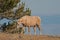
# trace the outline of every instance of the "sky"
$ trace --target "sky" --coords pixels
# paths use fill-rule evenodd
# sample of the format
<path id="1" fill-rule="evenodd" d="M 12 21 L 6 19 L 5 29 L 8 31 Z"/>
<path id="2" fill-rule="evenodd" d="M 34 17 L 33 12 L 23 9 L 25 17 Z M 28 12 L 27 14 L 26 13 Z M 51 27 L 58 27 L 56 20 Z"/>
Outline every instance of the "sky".
<path id="1" fill-rule="evenodd" d="M 60 0 L 21 0 L 21 2 L 25 2 L 25 8 L 30 8 L 32 12 L 31 13 L 32 16 L 40 16 L 41 19 L 41 26 L 43 28 L 43 34 L 59 34 L 60 35 L 60 32 L 59 31 L 60 31 Z M 4 19 L 4 22 L 7 22 L 7 21 L 5 21 L 5 20 L 7 20 L 7 19 Z M 3 21 L 1 20 L 0 23 L 3 23 Z M 38 31 L 37 31 L 37 34 L 38 34 Z M 32 31 L 32 33 L 34 32 Z M 28 33 L 26 32 L 26 33 Z M 37 29 L 38 30 L 38 29 Z"/>

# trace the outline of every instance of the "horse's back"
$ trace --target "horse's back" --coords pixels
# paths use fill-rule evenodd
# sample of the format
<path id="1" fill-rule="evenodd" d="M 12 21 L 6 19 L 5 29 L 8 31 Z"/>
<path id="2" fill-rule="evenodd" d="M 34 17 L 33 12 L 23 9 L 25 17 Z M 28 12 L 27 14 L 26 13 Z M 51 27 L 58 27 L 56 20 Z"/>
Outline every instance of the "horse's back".
<path id="1" fill-rule="evenodd" d="M 34 25 L 38 24 L 39 26 L 40 22 L 40 17 L 38 16 L 26 16 L 28 15 L 24 16 L 21 18 L 19 18 L 23 20 L 23 24 L 28 25 Z"/>

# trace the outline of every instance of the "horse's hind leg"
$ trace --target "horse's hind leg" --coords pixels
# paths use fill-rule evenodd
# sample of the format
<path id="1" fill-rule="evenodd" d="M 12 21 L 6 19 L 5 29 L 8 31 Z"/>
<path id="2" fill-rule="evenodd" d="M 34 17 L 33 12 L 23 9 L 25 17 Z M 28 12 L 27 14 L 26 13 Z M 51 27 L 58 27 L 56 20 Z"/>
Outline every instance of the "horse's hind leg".
<path id="1" fill-rule="evenodd" d="M 36 26 L 34 26 L 34 33 L 36 36 Z"/>
<path id="2" fill-rule="evenodd" d="M 39 30 L 41 36 L 42 34 L 42 29 L 39 24 L 38 26 L 37 24 L 37 26 Z"/>

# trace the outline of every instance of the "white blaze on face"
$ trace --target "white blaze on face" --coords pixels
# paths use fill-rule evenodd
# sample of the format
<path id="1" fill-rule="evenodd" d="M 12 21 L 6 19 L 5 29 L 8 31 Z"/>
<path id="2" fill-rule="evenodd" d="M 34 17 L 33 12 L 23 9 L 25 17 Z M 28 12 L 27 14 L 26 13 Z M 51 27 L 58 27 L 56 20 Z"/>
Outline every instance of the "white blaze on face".
<path id="1" fill-rule="evenodd" d="M 22 23 L 21 22 L 18 26 L 17 24 L 17 28 L 23 27 Z"/>

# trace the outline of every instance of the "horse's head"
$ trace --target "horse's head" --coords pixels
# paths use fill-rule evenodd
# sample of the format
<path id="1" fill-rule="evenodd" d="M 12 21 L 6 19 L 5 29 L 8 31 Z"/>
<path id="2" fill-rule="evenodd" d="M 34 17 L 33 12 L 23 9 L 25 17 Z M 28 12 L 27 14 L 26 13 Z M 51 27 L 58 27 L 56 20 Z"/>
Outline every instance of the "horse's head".
<path id="1" fill-rule="evenodd" d="M 22 22 L 24 21 L 20 18 L 19 20 L 18 18 L 17 25 L 18 29 L 20 27 L 22 27 Z"/>

